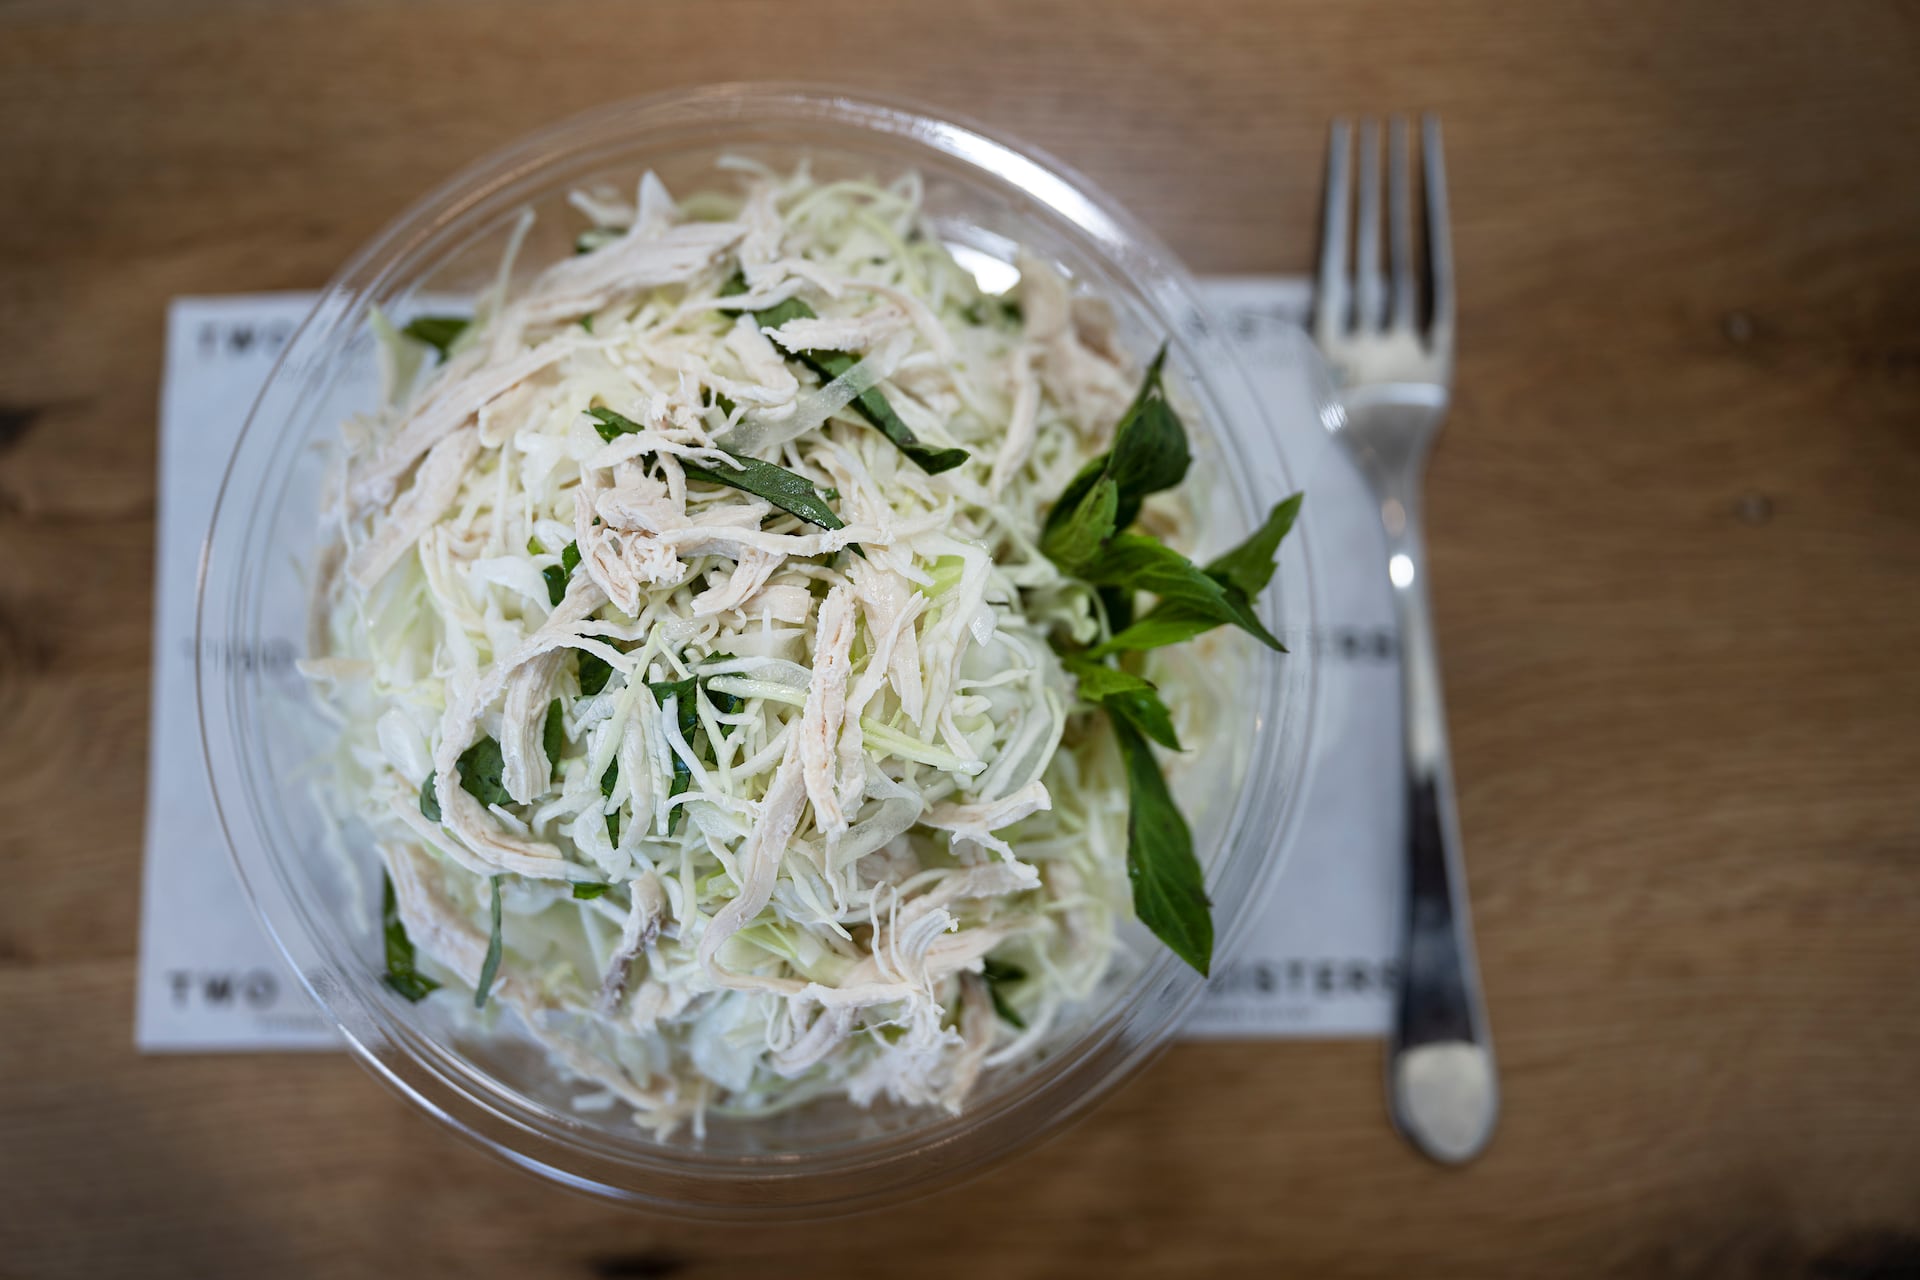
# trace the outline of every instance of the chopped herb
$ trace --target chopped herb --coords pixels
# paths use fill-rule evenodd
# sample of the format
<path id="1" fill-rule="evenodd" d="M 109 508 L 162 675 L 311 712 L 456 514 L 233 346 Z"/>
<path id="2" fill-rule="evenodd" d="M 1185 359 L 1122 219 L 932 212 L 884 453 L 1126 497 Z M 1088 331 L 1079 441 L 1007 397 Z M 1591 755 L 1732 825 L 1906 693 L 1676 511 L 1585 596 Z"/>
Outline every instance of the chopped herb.
<path id="1" fill-rule="evenodd" d="M 983 960 L 982 975 L 987 984 L 993 1007 L 997 1015 L 1016 1028 L 1024 1030 L 1027 1024 L 1005 995 L 1003 988 L 1024 980 L 1027 976 L 1025 970 L 1017 966 L 988 957 Z"/>
<path id="2" fill-rule="evenodd" d="M 589 696 L 598 694 L 604 689 L 614 671 L 612 665 L 596 654 L 585 650 L 578 650 L 578 677 L 582 694 Z"/>
<path id="3" fill-rule="evenodd" d="M 542 744 L 547 759 L 550 765 L 557 766 L 565 741 L 563 704 L 561 699 L 556 698 L 550 702 L 543 725 Z"/>
<path id="4" fill-rule="evenodd" d="M 442 814 L 435 789 L 435 775 L 431 770 L 422 782 L 419 793 L 419 811 L 430 821 L 437 824 L 442 821 Z"/>
<path id="5" fill-rule="evenodd" d="M 600 781 L 600 790 L 604 798 L 611 798 L 616 788 L 618 777 L 618 763 L 617 758 L 610 762 Z M 606 830 L 611 844 L 617 845 L 619 838 L 619 809 L 605 815 Z"/>
<path id="6" fill-rule="evenodd" d="M 869 387 L 854 398 L 853 407 L 921 469 L 929 474 L 938 474 L 958 466 L 969 458 L 967 451 L 957 448 L 936 449 L 923 444 L 893 409 L 878 387 Z M 858 362 L 854 356 L 845 352 L 808 350 L 792 353 L 792 357 L 813 370 L 825 382 L 843 376 Z M 756 322 L 762 329 L 776 328 L 790 320 L 815 317 L 813 310 L 804 301 L 794 298 L 754 313 Z"/>
<path id="7" fill-rule="evenodd" d="M 588 415 L 596 420 L 596 430 L 603 440 L 610 443 L 623 434 L 633 434 L 642 432 L 647 429 L 636 422 L 613 410 L 602 407 L 594 407 L 586 411 Z"/>
<path id="8" fill-rule="evenodd" d="M 528 554 L 532 556 L 538 556 L 544 554 L 544 550 L 536 537 L 530 537 L 526 545 Z"/>
<path id="9" fill-rule="evenodd" d="M 414 318 L 401 331 L 404 335 L 436 350 L 439 360 L 443 361 L 449 356 L 451 346 L 469 326 L 470 322 L 467 318 L 451 316 L 429 315 Z"/>
<path id="10" fill-rule="evenodd" d="M 610 890 L 611 886 L 603 883 L 575 882 L 571 888 L 571 896 L 577 900 L 590 900 L 602 897 Z"/>
<path id="11" fill-rule="evenodd" d="M 410 1002 L 418 1002 L 441 985 L 418 971 L 415 966 L 415 950 L 398 911 L 396 894 L 390 877 L 383 872 L 382 885 L 382 919 L 386 970 L 382 979 L 388 987 Z"/>
<path id="12" fill-rule="evenodd" d="M 580 552 L 576 541 L 570 541 L 561 553 L 562 568 L 570 575 L 579 565 L 581 558 Z"/>
<path id="13" fill-rule="evenodd" d="M 500 745 L 495 738 L 487 735 L 471 746 L 458 758 L 461 787 L 485 805 L 505 805 L 514 801 L 502 784 L 503 762 Z"/>
<path id="14" fill-rule="evenodd" d="M 703 679 L 700 686 L 704 695 L 719 713 L 729 715 L 738 713 L 746 706 L 746 700 L 740 696 L 714 689 L 709 680 Z M 701 660 L 703 664 L 727 662 L 733 660 L 736 655 L 729 653 L 711 653 Z"/>
<path id="15" fill-rule="evenodd" d="M 622 229 L 602 227 L 592 227 L 577 234 L 574 243 L 574 251 L 577 256 L 591 253 L 625 234 Z"/>
<path id="16" fill-rule="evenodd" d="M 589 314 L 581 317 L 578 323 L 583 330 L 590 335 L 593 333 L 593 316 Z"/>
<path id="17" fill-rule="evenodd" d="M 723 467 L 709 469 L 687 461 L 681 463 L 687 479 L 731 487 L 765 499 L 781 509 L 819 527 L 831 530 L 843 528 L 845 524 L 825 502 L 811 480 L 781 466 L 729 452 L 738 464 L 738 469 Z"/>
<path id="18" fill-rule="evenodd" d="M 1027 975 L 1023 969 L 1008 962 L 1000 961 L 989 956 L 983 958 L 983 976 L 990 982 L 1012 983 L 1024 980 Z"/>
<path id="19" fill-rule="evenodd" d="M 1127 719 L 1109 717 L 1126 767 L 1129 796 L 1127 866 L 1136 915 L 1150 931 L 1203 976 L 1209 973 L 1213 942 L 1213 929 L 1203 874 L 1193 852 L 1191 832 L 1169 792 L 1151 747 Z"/>
<path id="20" fill-rule="evenodd" d="M 546 584 L 551 607 L 557 607 L 565 597 L 569 578 L 567 571 L 560 565 L 551 565 L 544 568 L 540 573 Z"/>
<path id="21" fill-rule="evenodd" d="M 501 962 L 503 946 L 502 931 L 501 875 L 494 875 L 490 877 L 491 891 L 491 920 L 490 939 L 475 992 L 473 1005 L 477 1009 L 484 1008 L 496 979 Z"/>
<path id="22" fill-rule="evenodd" d="M 699 727 L 698 708 L 698 678 L 690 677 L 679 681 L 667 682 L 649 682 L 648 687 L 654 694 L 657 704 L 663 707 L 670 698 L 676 701 L 676 725 L 682 738 L 691 747 Z M 673 775 L 668 798 L 683 794 L 691 787 L 692 777 L 690 766 L 677 752 L 673 752 Z M 676 806 L 670 812 L 666 834 L 673 835 L 685 806 Z"/>
<path id="23" fill-rule="evenodd" d="M 965 318 L 975 326 L 993 325 L 1004 328 L 1014 328 L 1023 324 L 1023 311 L 1019 301 L 1000 296 L 982 296 L 969 303 L 963 311 Z"/>

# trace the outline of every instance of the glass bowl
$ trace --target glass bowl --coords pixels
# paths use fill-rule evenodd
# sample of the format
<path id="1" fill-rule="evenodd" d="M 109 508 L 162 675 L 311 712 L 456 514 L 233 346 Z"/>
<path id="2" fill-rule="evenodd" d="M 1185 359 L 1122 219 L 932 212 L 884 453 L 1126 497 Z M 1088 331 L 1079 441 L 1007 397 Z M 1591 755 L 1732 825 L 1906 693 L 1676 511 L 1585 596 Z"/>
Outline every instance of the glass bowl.
<path id="1" fill-rule="evenodd" d="M 519 259 L 527 272 L 566 253 L 576 220 L 562 209 L 568 191 L 609 180 L 628 190 L 647 167 L 677 190 L 724 152 L 789 164 L 804 154 L 820 175 L 922 173 L 930 222 L 976 273 L 990 275 L 1022 243 L 1113 304 L 1123 345 L 1142 359 L 1169 338 L 1171 384 L 1185 397 L 1198 460 L 1193 477 L 1223 546 L 1239 540 L 1293 484 L 1264 408 L 1183 270 L 1161 244 L 1082 178 L 1051 159 L 914 107 L 802 86 L 717 86 L 598 110 L 548 129 L 472 167 L 409 210 L 345 265 L 292 340 L 253 409 L 227 470 L 202 562 L 198 652 L 310 651 L 308 608 L 330 445 L 348 414 L 373 407 L 377 391 L 370 308 L 403 317 L 435 298 L 471 296 L 495 278 L 506 241 L 529 208 L 539 215 Z M 215 802 L 240 875 L 265 926 L 352 1051 L 384 1082 L 453 1130 L 505 1159 L 571 1187 L 629 1203 L 709 1216 L 786 1217 L 843 1211 L 923 1191 L 1060 1130 L 1167 1045 L 1204 982 L 1132 923 L 1140 962 L 1108 984 L 1039 1060 L 983 1075 L 963 1114 L 820 1101 L 770 1119 L 709 1121 L 704 1134 L 654 1140 L 618 1111 L 579 1112 L 545 1057 L 511 1034 L 481 1036 L 396 998 L 380 984 L 377 855 L 329 813 L 313 766 L 328 731 L 324 705 L 287 664 L 199 664 L 199 716 Z M 1241 681 L 1203 768 L 1183 769 L 1180 786 L 1207 874 L 1221 956 L 1229 953 L 1265 896 L 1299 807 L 1315 693 L 1310 643 L 1280 657 L 1244 644 Z M 1308 636 L 1313 607 L 1304 554 L 1290 554 L 1260 610 L 1281 637 Z"/>

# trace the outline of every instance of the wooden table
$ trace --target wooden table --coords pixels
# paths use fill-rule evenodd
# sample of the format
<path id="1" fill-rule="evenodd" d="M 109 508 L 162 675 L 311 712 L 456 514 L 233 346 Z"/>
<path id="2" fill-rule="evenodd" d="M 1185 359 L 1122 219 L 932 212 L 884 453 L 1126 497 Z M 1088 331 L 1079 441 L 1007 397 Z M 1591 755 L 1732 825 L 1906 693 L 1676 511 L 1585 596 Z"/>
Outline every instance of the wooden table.
<path id="1" fill-rule="evenodd" d="M 1920 1264 L 1920 233 L 1920 12 L 1881 3 L 1195 3 L 806 4 L 80 2 L 12 0 L 0 20 L 0 801 L 0 1276 L 810 1276 L 1911 1275 Z M 313 287 L 398 208 L 454 169 L 534 126 L 608 99 L 707 80 L 787 76 L 913 93 L 1061 154 L 1129 203 L 1201 271 L 1302 271 L 1309 262 L 1324 124 L 1333 113 L 1434 107 L 1446 117 L 1462 292 L 1459 401 L 1431 474 L 1433 570 L 1486 980 L 1505 1073 L 1506 1121 L 1488 1156 L 1462 1173 L 1422 1164 L 1386 1131 L 1373 1044 L 1181 1046 L 1070 1135 L 958 1191 L 856 1222 L 765 1231 L 646 1219 L 562 1194 L 457 1146 L 339 1056 L 138 1058 L 130 1041 L 148 683 L 156 395 L 165 302 L 173 294 Z"/>

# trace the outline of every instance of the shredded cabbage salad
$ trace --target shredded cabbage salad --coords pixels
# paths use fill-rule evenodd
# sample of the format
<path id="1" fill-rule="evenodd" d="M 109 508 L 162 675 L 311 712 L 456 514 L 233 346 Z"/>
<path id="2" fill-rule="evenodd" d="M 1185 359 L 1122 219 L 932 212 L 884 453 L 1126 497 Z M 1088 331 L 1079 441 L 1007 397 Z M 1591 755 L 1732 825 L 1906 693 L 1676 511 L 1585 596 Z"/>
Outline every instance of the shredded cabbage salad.
<path id="1" fill-rule="evenodd" d="M 375 316 L 388 383 L 387 408 L 347 423 L 329 571 L 318 586 L 315 656 L 304 665 L 340 721 L 333 789 L 372 836 L 385 867 L 386 983 L 402 996 L 514 1014 L 567 1075 L 589 1084 L 577 1106 L 620 1105 L 661 1135 L 711 1114 L 762 1115 L 825 1095 L 959 1109 L 982 1069 L 1031 1057 L 1117 963 L 1116 924 L 1135 911 L 1203 971 L 1207 955 L 1151 919 L 1128 804 L 1160 781 L 1144 742 L 1200 736 L 1233 695 L 1199 654 L 1114 640 L 1194 609 L 1149 573 L 1137 585 L 1163 602 L 1130 629 L 1134 543 L 1193 540 L 1193 509 L 1173 492 L 1142 506 L 1114 458 L 1116 425 L 1166 401 L 1118 349 L 1110 312 L 1030 255 L 1009 294 L 987 294 L 922 219 L 920 179 L 826 183 L 741 162 L 722 166 L 715 189 L 677 203 L 650 173 L 632 202 L 605 190 L 574 195 L 587 224 L 574 255 L 513 289 L 511 256 L 473 318 L 418 317 L 402 331 Z M 1267 577 L 1234 585 L 1224 559 L 1207 580 L 1245 605 Z M 1206 907 L 1195 869 L 1173 886 Z"/>

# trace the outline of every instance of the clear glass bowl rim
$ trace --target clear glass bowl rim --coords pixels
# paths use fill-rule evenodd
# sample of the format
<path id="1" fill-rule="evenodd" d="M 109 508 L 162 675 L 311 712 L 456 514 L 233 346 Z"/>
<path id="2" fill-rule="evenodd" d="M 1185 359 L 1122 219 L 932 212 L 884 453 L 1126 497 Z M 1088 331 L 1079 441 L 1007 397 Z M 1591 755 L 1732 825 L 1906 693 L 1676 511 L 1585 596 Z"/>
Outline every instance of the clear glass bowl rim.
<path id="1" fill-rule="evenodd" d="M 196 680 L 199 726 L 216 813 L 247 896 L 269 934 L 357 1058 L 391 1088 L 480 1148 L 568 1187 L 624 1203 L 702 1216 L 776 1218 L 847 1211 L 898 1200 L 961 1176 L 1053 1133 L 1083 1114 L 1167 1045 L 1204 982 L 1168 952 L 1150 961 L 1124 1001 L 1045 1067 L 954 1117 L 826 1153 L 714 1159 L 644 1143 L 622 1144 L 529 1107 L 395 1015 L 392 1001 L 368 999 L 342 976 L 364 958 L 329 954 L 310 927 L 280 861 L 295 852 L 275 846 L 261 807 L 267 796 L 248 742 L 260 672 L 243 667 L 219 669 L 205 659 L 214 640 L 247 641 L 259 632 L 247 609 L 260 565 L 247 539 L 283 443 L 272 434 L 363 317 L 367 305 L 472 224 L 553 185 L 556 172 L 623 155 L 649 136 L 777 122 L 784 132 L 807 127 L 881 135 L 1006 185 L 1071 225 L 1083 244 L 1138 290 L 1172 336 L 1172 357 L 1230 460 L 1264 465 L 1263 480 L 1291 486 L 1289 469 L 1258 395 L 1172 252 L 1083 177 L 1042 152 L 1000 139 L 981 126 L 902 100 L 800 84 L 727 84 L 667 93 L 598 108 L 545 128 L 470 166 L 406 211 L 343 266 L 287 345 L 251 412 L 227 467 L 201 559 Z M 1217 929 L 1216 957 L 1230 955 L 1280 871 L 1306 784 L 1318 686 L 1311 642 L 1294 644 L 1285 661 L 1258 660 L 1258 707 L 1241 795 L 1208 871 Z M 1309 555 L 1287 563 L 1285 624 L 1272 598 L 1262 602 L 1267 624 L 1290 638 L 1309 638 L 1316 605 Z M 1246 491 L 1248 466 L 1222 478 Z"/>

